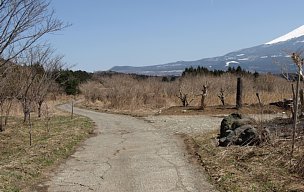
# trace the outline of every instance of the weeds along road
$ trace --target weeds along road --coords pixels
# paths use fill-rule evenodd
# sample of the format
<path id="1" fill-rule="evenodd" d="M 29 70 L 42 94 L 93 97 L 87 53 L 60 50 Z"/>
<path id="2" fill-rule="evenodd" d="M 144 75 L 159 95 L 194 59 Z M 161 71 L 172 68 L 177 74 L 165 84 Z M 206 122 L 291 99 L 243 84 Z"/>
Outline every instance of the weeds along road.
<path id="1" fill-rule="evenodd" d="M 88 117 L 95 121 L 97 135 L 85 141 L 82 147 L 77 150 L 68 161 L 62 164 L 46 184 L 49 192 L 69 191 L 73 192 L 80 191 L 117 192 L 190 192 L 215 191 L 212 186 L 208 183 L 198 167 L 188 162 L 187 154 L 182 140 L 172 132 L 155 127 L 152 123 L 146 120 L 120 115 L 107 114 L 74 108 L 74 112 Z M 70 105 L 63 105 L 59 108 L 70 111 Z"/>

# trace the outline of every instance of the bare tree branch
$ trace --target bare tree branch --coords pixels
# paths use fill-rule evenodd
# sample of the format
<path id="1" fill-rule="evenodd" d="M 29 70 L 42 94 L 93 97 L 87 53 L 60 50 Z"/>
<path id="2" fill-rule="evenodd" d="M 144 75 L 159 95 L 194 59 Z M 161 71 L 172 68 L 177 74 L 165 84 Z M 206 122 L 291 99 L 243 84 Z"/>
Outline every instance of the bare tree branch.
<path id="1" fill-rule="evenodd" d="M 0 66 L 6 64 L 10 60 L 14 58 L 33 45 L 42 37 L 47 34 L 61 30 L 69 25 L 64 23 L 60 20 L 55 17 L 53 10 L 50 10 L 50 2 L 47 0 L 3 0 L 0 6 L 0 58 L 4 59 Z"/>

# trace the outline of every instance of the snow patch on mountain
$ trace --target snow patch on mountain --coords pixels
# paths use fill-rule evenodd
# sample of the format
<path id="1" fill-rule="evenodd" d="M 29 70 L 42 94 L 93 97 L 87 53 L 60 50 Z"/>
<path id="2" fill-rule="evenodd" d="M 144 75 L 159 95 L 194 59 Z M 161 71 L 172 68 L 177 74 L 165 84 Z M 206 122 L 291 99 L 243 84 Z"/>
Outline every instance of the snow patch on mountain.
<path id="1" fill-rule="evenodd" d="M 240 54 L 236 55 L 236 56 L 240 57 L 246 55 L 244 54 Z"/>
<path id="2" fill-rule="evenodd" d="M 294 44 L 303 43 L 304 43 L 303 39 L 302 41 L 298 41 L 294 42 Z"/>
<path id="3" fill-rule="evenodd" d="M 168 64 L 160 65 L 156 65 L 157 68 L 164 68 L 170 66 L 168 67 L 175 66 L 181 66 L 184 64 L 178 63 L 174 64 Z"/>
<path id="4" fill-rule="evenodd" d="M 229 67 L 230 64 L 239 64 L 239 62 L 235 61 L 230 61 L 225 63 L 227 64 L 224 66 Z"/>
<path id="5" fill-rule="evenodd" d="M 304 25 L 294 30 L 289 33 L 287 33 L 287 34 L 273 40 L 265 44 L 268 45 L 269 45 L 285 41 L 295 38 L 299 37 L 304 35 Z"/>

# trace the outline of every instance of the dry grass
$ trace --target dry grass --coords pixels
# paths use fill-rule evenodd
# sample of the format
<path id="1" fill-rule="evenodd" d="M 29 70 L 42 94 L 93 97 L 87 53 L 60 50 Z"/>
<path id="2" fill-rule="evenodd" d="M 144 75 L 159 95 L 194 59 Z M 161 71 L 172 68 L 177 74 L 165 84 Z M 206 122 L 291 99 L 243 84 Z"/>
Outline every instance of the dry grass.
<path id="1" fill-rule="evenodd" d="M 77 116 L 72 120 L 69 115 L 57 115 L 52 117 L 49 123 L 50 127 L 50 131 L 48 133 L 46 126 L 46 120 L 34 118 L 33 121 L 33 127 L 32 131 L 33 139 L 33 145 L 29 146 L 29 128 L 27 124 L 23 124 L 21 118 L 15 117 L 10 119 L 6 131 L 0 134 L 0 191 L 24 191 L 37 182 L 41 181 L 41 180 L 49 170 L 71 154 L 77 145 L 91 134 L 93 130 L 93 123 L 87 118 Z"/>
<path id="2" fill-rule="evenodd" d="M 42 105 L 42 116 L 44 116 L 47 110 L 52 115 L 61 115 L 65 113 L 60 112 L 62 111 L 56 109 L 56 106 L 63 103 L 69 102 L 75 99 L 74 96 L 60 95 L 55 95 L 57 96 L 51 95 L 47 99 Z M 19 101 L 17 100 L 13 100 L 11 104 L 12 105 L 9 112 L 9 116 L 20 117 L 22 117 L 23 113 L 22 107 Z M 37 106 L 34 104 L 32 104 L 31 107 L 31 115 L 33 116 L 37 116 Z M 6 111 L 8 105 L 9 105 L 6 101 L 6 103 L 4 103 L 4 107 L 3 110 Z"/>
<path id="3" fill-rule="evenodd" d="M 211 133 L 196 137 L 195 141 L 198 146 L 198 153 L 200 156 L 203 165 L 206 171 L 210 176 L 211 181 L 217 185 L 221 191 L 247 192 L 255 191 L 260 192 L 265 191 L 304 191 L 304 182 L 302 172 L 304 170 L 302 162 L 303 158 L 303 148 L 302 150 L 303 143 L 297 142 L 297 152 L 294 158 L 290 162 L 290 141 L 278 138 L 272 141 L 271 145 L 266 145 L 258 147 L 245 147 L 233 146 L 225 148 L 219 147 L 217 145 L 217 132 L 211 132 Z"/>
<path id="4" fill-rule="evenodd" d="M 221 87 L 224 91 L 226 104 L 235 105 L 236 83 L 237 76 L 232 74 L 225 74 L 219 77 L 211 76 L 189 76 L 177 78 L 175 81 L 162 81 L 162 77 L 144 77 L 140 78 L 123 74 L 117 74 L 110 76 L 98 76 L 93 79 L 95 80 L 81 85 L 81 90 L 86 99 L 86 105 L 99 106 L 104 109 L 132 110 L 145 109 L 158 109 L 167 108 L 173 106 L 180 106 L 181 102 L 176 95 L 181 91 L 188 94 L 189 100 L 193 99 L 192 106 L 200 106 L 200 95 L 203 85 L 208 85 L 208 95 L 206 99 L 206 105 L 211 106 L 222 105 L 218 97 Z M 291 83 L 280 77 L 269 75 L 260 75 L 257 79 L 252 76 L 243 76 L 244 91 L 243 103 L 254 104 L 258 102 L 256 95 L 256 93 L 259 93 L 262 103 L 268 104 L 266 103 L 282 100 L 285 98 L 291 98 L 292 94 L 291 89 Z"/>

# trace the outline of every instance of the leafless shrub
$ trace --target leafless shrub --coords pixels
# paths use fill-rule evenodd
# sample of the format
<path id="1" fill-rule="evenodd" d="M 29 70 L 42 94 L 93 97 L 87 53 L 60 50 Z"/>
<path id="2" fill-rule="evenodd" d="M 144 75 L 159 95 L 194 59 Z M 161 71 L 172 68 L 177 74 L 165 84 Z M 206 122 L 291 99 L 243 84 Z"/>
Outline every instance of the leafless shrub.
<path id="1" fill-rule="evenodd" d="M 225 105 L 225 90 L 221 87 L 219 94 L 217 95 L 221 102 L 224 107 Z"/>
<path id="2" fill-rule="evenodd" d="M 196 79 L 190 78 L 181 78 L 179 81 L 179 91 L 176 95 L 179 99 L 182 104 L 183 107 L 186 107 L 190 105 L 191 103 L 195 98 L 198 93 L 194 86 L 192 86 L 195 80 Z"/>
<path id="3" fill-rule="evenodd" d="M 81 93 L 85 96 L 85 99 L 89 101 L 94 102 L 97 100 L 98 100 L 102 101 L 105 97 L 106 92 L 105 90 L 106 88 L 100 83 L 96 81 L 89 81 L 85 83 L 80 85 L 80 89 Z"/>

